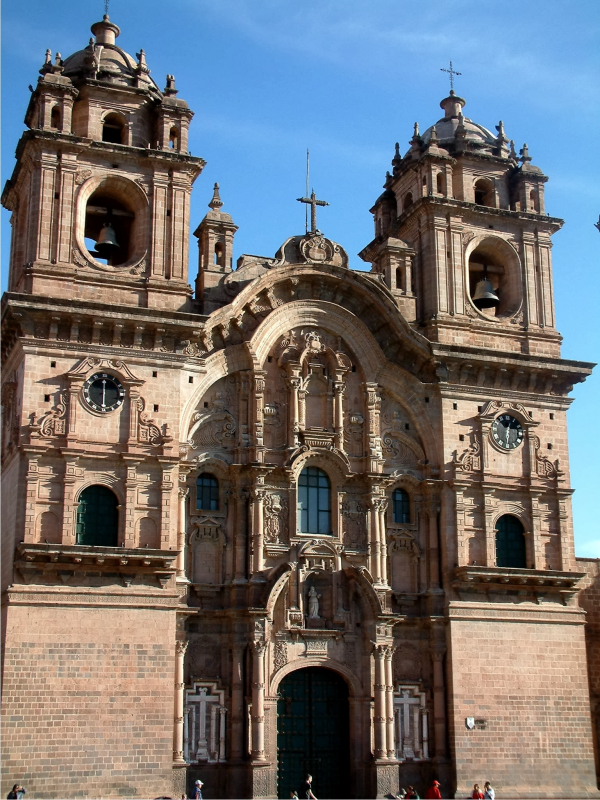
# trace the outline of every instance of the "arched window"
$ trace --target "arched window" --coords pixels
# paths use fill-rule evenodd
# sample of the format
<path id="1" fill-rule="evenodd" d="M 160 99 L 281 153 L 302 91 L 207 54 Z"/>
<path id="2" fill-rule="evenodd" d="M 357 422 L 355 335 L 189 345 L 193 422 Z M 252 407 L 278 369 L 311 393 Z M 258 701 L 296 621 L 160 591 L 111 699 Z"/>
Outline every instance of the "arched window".
<path id="1" fill-rule="evenodd" d="M 503 515 L 498 521 L 496 527 L 496 564 L 498 567 L 519 568 L 526 568 L 526 548 L 524 530 L 523 526 L 519 519 L 511 515 Z"/>
<path id="2" fill-rule="evenodd" d="M 61 110 L 59 106 L 54 106 L 51 111 L 51 127 L 55 129 L 60 130 L 62 126 L 62 117 Z"/>
<path id="3" fill-rule="evenodd" d="M 478 205 L 490 207 L 495 207 L 495 203 L 494 188 L 492 182 L 486 179 L 481 179 L 476 182 L 474 187 L 475 203 Z"/>
<path id="4" fill-rule="evenodd" d="M 175 126 L 170 129 L 169 136 L 169 148 L 179 150 L 179 129 Z"/>
<path id="5" fill-rule="evenodd" d="M 103 121 L 102 136 L 102 141 L 112 143 L 124 143 L 123 138 L 125 125 L 122 118 L 116 114 L 108 114 Z"/>
<path id="6" fill-rule="evenodd" d="M 539 213 L 540 208 L 539 207 L 539 196 L 536 191 L 532 190 L 530 193 L 530 210 Z"/>
<path id="7" fill-rule="evenodd" d="M 219 484 L 217 478 L 210 473 L 201 473 L 197 480 L 197 509 L 207 511 L 219 510 Z"/>
<path id="8" fill-rule="evenodd" d="M 332 533 L 331 526 L 331 493 L 330 480 L 324 471 L 315 467 L 306 467 L 301 473 L 298 484 L 298 509 L 301 532 L 327 535 Z"/>
<path id="9" fill-rule="evenodd" d="M 404 198 L 403 205 L 403 211 L 406 211 L 413 203 L 413 197 L 411 192 L 408 192 Z"/>
<path id="10" fill-rule="evenodd" d="M 405 524 L 410 523 L 410 498 L 407 492 L 404 489 L 398 488 L 393 491 L 392 497 L 393 511 L 393 518 L 395 523 Z"/>
<path id="11" fill-rule="evenodd" d="M 101 485 L 92 485 L 83 490 L 80 495 L 77 513 L 77 544 L 82 545 L 93 546 L 118 547 L 118 501 L 116 496 L 108 487 Z"/>
<path id="12" fill-rule="evenodd" d="M 438 194 L 445 194 L 445 177 L 443 173 L 439 172 L 436 177 L 436 186 Z"/>
<path id="13" fill-rule="evenodd" d="M 214 265 L 223 265 L 224 255 L 223 246 L 220 242 L 215 244 L 214 253 Z"/>

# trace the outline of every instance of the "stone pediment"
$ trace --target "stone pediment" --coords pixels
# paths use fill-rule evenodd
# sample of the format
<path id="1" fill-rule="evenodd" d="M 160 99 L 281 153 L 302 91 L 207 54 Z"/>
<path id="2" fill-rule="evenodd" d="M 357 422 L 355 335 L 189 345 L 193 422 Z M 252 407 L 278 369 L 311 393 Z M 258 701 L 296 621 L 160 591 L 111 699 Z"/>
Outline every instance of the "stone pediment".
<path id="1" fill-rule="evenodd" d="M 302 236 L 290 237 L 281 247 L 276 254 L 272 267 L 296 264 L 330 264 L 335 266 L 348 268 L 349 264 L 348 254 L 341 245 L 329 239 L 318 230 L 309 232 Z"/>

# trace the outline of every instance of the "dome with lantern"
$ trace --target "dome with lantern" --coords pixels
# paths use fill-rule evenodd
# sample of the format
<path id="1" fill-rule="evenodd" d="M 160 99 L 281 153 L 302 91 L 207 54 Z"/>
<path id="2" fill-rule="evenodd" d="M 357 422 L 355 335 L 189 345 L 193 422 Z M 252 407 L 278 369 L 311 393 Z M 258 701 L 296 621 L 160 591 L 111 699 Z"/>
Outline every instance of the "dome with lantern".
<path id="1" fill-rule="evenodd" d="M 157 85 L 151 77 L 144 50 L 137 53 L 135 58 L 115 44 L 121 29 L 105 14 L 102 20 L 91 25 L 91 31 L 94 35 L 90 40 L 86 48 L 78 51 L 65 59 L 62 64 L 64 75 L 76 83 L 78 79 L 92 79 L 109 84 L 145 89 L 159 98 L 162 94 Z"/>

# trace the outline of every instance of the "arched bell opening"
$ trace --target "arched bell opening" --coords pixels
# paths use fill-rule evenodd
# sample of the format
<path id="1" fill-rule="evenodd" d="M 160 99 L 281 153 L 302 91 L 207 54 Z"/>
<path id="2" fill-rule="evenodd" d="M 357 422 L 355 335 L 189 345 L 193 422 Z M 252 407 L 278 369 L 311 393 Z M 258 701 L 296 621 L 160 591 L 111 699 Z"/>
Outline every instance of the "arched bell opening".
<path id="1" fill-rule="evenodd" d="M 490 207 L 496 207 L 496 200 L 495 196 L 494 185 L 492 181 L 488 179 L 483 178 L 476 181 L 474 185 L 474 195 L 475 203 L 478 205 Z"/>
<path id="2" fill-rule="evenodd" d="M 62 113 L 60 108 L 57 104 L 51 109 L 50 127 L 56 130 L 62 130 Z"/>
<path id="3" fill-rule="evenodd" d="M 480 313 L 488 317 L 498 318 L 514 316 L 521 306 L 522 294 L 519 259 L 516 253 L 504 240 L 490 237 L 478 243 L 468 256 L 468 285 L 470 301 Z"/>
<path id="4" fill-rule="evenodd" d="M 121 266 L 142 256 L 145 248 L 141 236 L 144 229 L 143 221 L 147 212 L 147 204 L 139 189 L 132 182 L 119 178 L 107 178 L 92 186 L 86 187 L 80 197 L 80 211 L 78 217 L 80 221 L 79 235 L 83 234 L 80 244 L 96 262 L 109 266 Z"/>
<path id="5" fill-rule="evenodd" d="M 116 113 L 108 113 L 103 121 L 102 130 L 102 141 L 112 143 L 121 144 L 125 144 L 126 122 L 122 116 Z"/>

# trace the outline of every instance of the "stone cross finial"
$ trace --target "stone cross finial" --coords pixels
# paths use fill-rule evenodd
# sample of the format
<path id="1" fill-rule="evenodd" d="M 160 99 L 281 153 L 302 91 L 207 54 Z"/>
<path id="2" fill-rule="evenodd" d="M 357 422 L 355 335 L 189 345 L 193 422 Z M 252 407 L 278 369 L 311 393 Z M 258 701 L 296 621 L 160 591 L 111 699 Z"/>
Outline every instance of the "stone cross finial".
<path id="1" fill-rule="evenodd" d="M 326 206 L 330 204 L 326 201 L 318 200 L 313 189 L 310 198 L 305 197 L 301 198 L 297 198 L 297 201 L 311 205 L 311 233 L 317 232 L 317 206 Z"/>
<path id="2" fill-rule="evenodd" d="M 458 72 L 453 69 L 453 65 L 451 59 L 449 62 L 449 69 L 444 68 L 440 68 L 440 71 L 444 71 L 450 74 L 450 80 L 451 94 L 455 93 L 454 92 L 454 76 L 462 75 L 462 73 Z"/>

